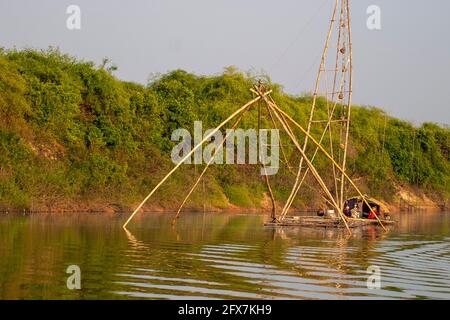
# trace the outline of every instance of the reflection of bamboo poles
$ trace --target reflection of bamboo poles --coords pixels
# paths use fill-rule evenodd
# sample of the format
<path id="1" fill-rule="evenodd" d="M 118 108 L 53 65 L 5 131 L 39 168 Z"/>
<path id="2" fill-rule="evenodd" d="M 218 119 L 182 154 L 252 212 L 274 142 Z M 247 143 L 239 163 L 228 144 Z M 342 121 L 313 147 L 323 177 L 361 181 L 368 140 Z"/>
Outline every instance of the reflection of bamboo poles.
<path id="1" fill-rule="evenodd" d="M 220 145 L 215 151 L 213 155 L 207 164 L 198 178 L 196 182 L 192 187 L 186 196 L 179 208 L 176 214 L 176 215 L 172 221 L 172 224 L 175 224 L 178 219 L 179 219 L 181 211 L 188 200 L 198 185 L 210 166 L 214 161 L 217 155 L 223 148 L 229 136 L 228 132 Z M 232 129 L 233 131 L 238 126 L 246 112 L 249 110 L 250 106 L 242 112 L 238 119 L 233 126 Z"/>
<path id="2" fill-rule="evenodd" d="M 295 137 L 291 132 L 289 125 L 286 120 L 283 119 L 279 113 L 278 109 L 265 97 L 263 98 L 274 113 L 283 127 L 290 137 L 292 141 L 300 153 L 303 159 L 307 166 L 310 170 L 322 189 L 326 194 L 331 202 L 338 212 L 348 231 L 351 235 L 351 232 L 346 219 L 341 209 L 338 205 L 321 177 L 313 165 L 307 157 L 305 153 Z"/>
<path id="3" fill-rule="evenodd" d="M 190 151 L 188 155 L 187 155 L 162 179 L 139 205 L 128 219 L 123 226 L 124 229 L 138 212 L 150 198 L 173 173 L 188 159 L 192 156 L 196 150 L 200 148 L 201 145 L 207 141 L 226 124 L 231 120 L 250 106 L 261 99 L 261 96 L 259 96 L 249 102 L 236 111 L 225 120 L 217 127 L 212 131 L 197 145 Z M 269 92 L 264 93 L 263 97 L 271 93 L 271 91 L 267 91 Z"/>
<path id="4" fill-rule="evenodd" d="M 317 142 L 314 137 L 313 137 L 299 124 L 291 117 L 285 112 L 279 108 L 276 104 L 265 99 L 272 108 L 277 111 L 290 121 L 306 135 L 308 135 L 310 140 L 323 152 L 326 157 L 330 159 L 330 160 L 349 182 L 353 187 L 356 191 L 362 198 L 365 203 L 370 209 L 384 230 L 387 231 L 385 227 L 379 218 L 375 213 L 372 208 L 367 201 L 366 197 L 364 196 L 354 182 L 342 168 L 331 156 L 320 143 Z M 302 156 L 307 160 L 303 154 Z M 314 167 L 311 168 L 315 170 Z M 333 201 L 334 204 L 334 198 Z"/>

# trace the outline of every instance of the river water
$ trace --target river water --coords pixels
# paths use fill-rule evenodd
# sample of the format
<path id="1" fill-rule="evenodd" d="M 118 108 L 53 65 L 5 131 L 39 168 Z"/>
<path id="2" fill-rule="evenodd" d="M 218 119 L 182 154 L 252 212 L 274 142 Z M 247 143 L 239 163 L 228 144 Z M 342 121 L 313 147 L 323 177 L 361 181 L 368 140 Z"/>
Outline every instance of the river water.
<path id="1" fill-rule="evenodd" d="M 267 217 L 260 215 L 191 213 L 183 215 L 176 227 L 170 225 L 170 215 L 156 214 L 141 216 L 130 224 L 128 232 L 121 228 L 124 218 L 107 217 L 84 214 L 68 216 L 22 217 L 8 215 L 0 216 L 0 299 L 450 299 L 450 213 L 418 213 L 397 215 L 398 224 L 387 233 L 374 226 L 356 230 L 350 238 L 344 231 L 291 228 L 277 229 L 262 227 Z M 81 290 L 69 290 L 66 283 L 71 274 L 65 273 L 70 265 L 79 266 L 81 274 Z M 376 276 L 369 281 L 375 288 L 368 287 L 368 275 Z M 380 272 L 368 274 L 368 268 Z"/>

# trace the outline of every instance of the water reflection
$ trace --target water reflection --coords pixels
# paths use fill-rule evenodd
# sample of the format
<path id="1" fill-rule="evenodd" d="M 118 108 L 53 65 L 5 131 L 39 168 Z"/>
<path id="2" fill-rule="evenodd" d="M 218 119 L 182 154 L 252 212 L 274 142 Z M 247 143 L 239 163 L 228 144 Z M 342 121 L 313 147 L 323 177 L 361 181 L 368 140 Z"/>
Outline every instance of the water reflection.
<path id="1" fill-rule="evenodd" d="M 265 216 L 226 214 L 191 214 L 184 216 L 175 229 L 171 227 L 169 215 L 144 215 L 127 230 L 120 228 L 123 219 L 84 215 L 65 217 L 0 217 L 0 298 L 61 299 L 257 299 L 450 299 L 450 259 L 449 214 L 422 214 L 401 215 L 398 226 L 386 233 L 374 226 L 355 230 L 351 237 L 342 230 L 284 229 L 262 227 Z M 78 264 L 82 271 L 82 291 L 70 291 L 65 287 L 67 265 Z M 380 266 L 382 271 L 382 290 L 368 290 L 366 269 L 372 265 Z"/>

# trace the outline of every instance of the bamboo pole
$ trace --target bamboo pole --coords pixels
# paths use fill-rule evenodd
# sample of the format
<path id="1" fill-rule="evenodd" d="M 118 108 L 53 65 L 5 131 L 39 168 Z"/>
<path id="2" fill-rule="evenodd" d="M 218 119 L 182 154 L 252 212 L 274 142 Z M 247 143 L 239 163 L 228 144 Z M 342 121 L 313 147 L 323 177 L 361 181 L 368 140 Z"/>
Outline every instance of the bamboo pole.
<path id="1" fill-rule="evenodd" d="M 276 202 L 267 172 L 266 166 L 264 161 L 262 161 L 261 156 L 260 133 L 261 128 L 262 106 L 262 101 L 258 101 L 258 136 L 259 153 L 258 157 L 258 161 L 263 168 L 264 172 L 264 176 L 267 187 L 271 200 L 272 204 L 272 208 L 271 217 L 273 222 L 276 222 L 277 220 L 276 206 Z M 256 89 L 258 89 L 261 91 L 262 86 Z M 284 151 L 282 150 L 282 151 L 284 155 Z"/>
<path id="2" fill-rule="evenodd" d="M 352 39 L 350 22 L 350 8 L 348 0 L 344 0 L 346 4 L 347 23 L 349 47 L 349 93 L 347 111 L 347 117 L 345 137 L 343 159 L 342 165 L 343 173 L 342 171 L 340 203 L 342 207 L 344 203 L 344 197 L 345 181 L 344 176 L 346 169 L 347 156 L 349 136 L 350 123 L 351 119 L 352 103 L 352 88 L 353 84 L 352 82 L 353 78 L 352 43 Z"/>
<path id="3" fill-rule="evenodd" d="M 328 126 L 328 132 L 330 149 L 330 153 L 333 158 L 335 158 L 334 151 L 333 139 L 332 130 L 333 126 L 332 125 L 332 121 L 334 114 L 334 109 L 333 107 L 333 112 L 331 112 L 330 107 L 330 102 L 328 98 L 328 84 L 327 75 L 325 78 L 325 95 L 327 110 L 327 120 L 328 118 L 327 127 L 323 130 L 326 131 Z M 334 183 L 335 185 L 335 194 L 337 200 L 339 198 L 338 193 L 337 179 L 336 172 L 334 165 L 332 167 Z M 335 89 L 333 87 L 332 91 L 333 93 Z M 336 76 L 336 71 L 335 74 Z"/>
<path id="4" fill-rule="evenodd" d="M 325 62 L 331 36 L 338 6 L 339 0 L 335 0 L 332 16 L 326 40 L 322 55 L 318 73 L 316 79 L 314 94 L 311 109 L 310 116 L 307 128 L 307 132 L 310 133 L 311 128 L 316 105 L 321 76 L 322 73 L 325 68 Z M 299 183 L 303 165 L 303 158 L 299 161 L 299 166 L 296 179 L 294 185 L 287 201 L 283 209 L 283 214 L 286 214 L 287 210 L 289 210 L 289 203 L 292 203 L 295 196 L 297 187 Z M 306 136 L 304 142 L 303 148 L 303 152 L 306 152 L 308 141 L 308 136 Z"/>
<path id="5" fill-rule="evenodd" d="M 338 212 L 348 231 L 351 235 L 351 231 L 349 227 L 346 219 L 338 205 L 335 201 L 332 195 L 326 186 L 323 180 L 313 165 L 309 160 L 303 150 L 298 143 L 295 137 L 290 134 L 291 139 L 299 151 L 307 166 L 310 170 L 322 189 L 326 194 Z M 282 124 L 286 131 L 287 131 L 286 127 L 289 127 L 287 123 L 281 122 L 283 121 L 277 111 L 273 107 L 273 110 L 276 116 Z"/>
<path id="6" fill-rule="evenodd" d="M 258 164 L 263 167 L 264 172 L 264 176 L 265 180 L 271 200 L 272 204 L 272 208 L 271 217 L 273 222 L 277 222 L 276 211 L 276 203 L 272 188 L 271 187 L 269 178 L 267 174 L 267 170 L 265 164 L 261 159 L 260 131 L 262 124 L 262 102 L 261 99 L 258 103 L 258 158 L 257 156 Z M 258 96 L 263 96 L 262 94 L 266 91 L 261 81 L 259 81 L 258 85 L 256 85 L 250 90 Z"/>
<path id="7" fill-rule="evenodd" d="M 215 159 L 215 158 L 221 149 L 222 150 L 229 136 L 228 132 L 223 140 L 221 145 L 215 151 L 213 155 L 207 164 L 198 178 L 196 182 L 192 187 L 186 196 L 179 208 L 176 214 L 176 215 L 172 221 L 172 225 L 174 225 L 179 218 L 181 213 L 181 211 L 196 188 L 212 163 Z M 234 129 L 238 126 L 246 112 L 249 110 L 250 106 L 242 112 L 238 119 L 233 126 L 232 129 Z"/>
<path id="8" fill-rule="evenodd" d="M 293 197 L 290 200 L 285 207 L 288 208 L 282 212 L 281 221 L 286 216 L 295 198 L 300 190 L 301 186 L 302 186 L 309 171 L 309 169 L 307 169 L 304 173 L 303 177 L 299 184 L 298 184 Z M 328 129 L 331 125 L 331 117 L 329 117 L 328 120 L 327 124 L 324 129 L 322 133 L 321 137 L 318 144 L 322 144 L 323 139 L 324 139 Z M 314 161 L 319 150 L 318 146 L 316 149 L 312 158 L 311 157 L 311 162 L 315 162 Z M 334 114 L 338 103 L 336 100 L 331 111 L 331 115 L 333 115 Z M 344 80 L 342 77 L 339 84 L 339 88 L 342 89 L 344 85 Z M 272 103 L 276 103 L 275 102 L 269 95 L 269 100 L 270 98 Z M 338 197 L 336 199 L 338 202 Z M 346 69 L 347 65 L 345 65 Z"/>
<path id="9" fill-rule="evenodd" d="M 375 213 L 370 205 L 367 201 L 366 198 L 359 189 L 353 181 L 342 168 L 329 154 L 323 147 L 320 143 L 319 143 L 299 124 L 291 117 L 287 113 L 282 110 L 274 103 L 270 102 L 270 106 L 285 116 L 289 120 L 306 135 L 309 135 L 310 140 L 315 144 L 336 167 L 350 183 L 357 192 L 362 198 L 365 203 L 370 209 L 375 216 L 382 228 L 386 231 L 387 230 L 379 218 Z"/>
<path id="10" fill-rule="evenodd" d="M 284 120 L 268 99 L 265 97 L 261 97 L 266 101 L 267 105 L 271 108 L 275 115 L 278 119 L 296 147 L 299 151 L 307 166 L 310 170 L 322 189 L 329 198 L 338 212 L 348 231 L 351 235 L 351 231 L 348 224 L 346 219 L 338 205 L 321 177 L 313 165 L 307 157 L 305 153 L 295 137 L 291 132 L 292 130 L 288 129 L 289 127 L 288 123 Z"/>
<path id="11" fill-rule="evenodd" d="M 268 189 L 272 204 L 272 210 L 271 217 L 273 222 L 275 222 L 277 221 L 276 202 L 270 182 L 269 178 L 267 174 L 266 166 L 263 163 L 263 169 L 264 169 L 266 185 L 267 185 Z"/>
<path id="12" fill-rule="evenodd" d="M 295 172 L 293 172 L 290 164 L 285 152 L 284 147 L 280 138 L 279 144 L 284 158 L 289 172 L 294 175 L 296 175 Z M 267 109 L 269 116 L 270 114 L 271 121 L 275 129 L 278 130 L 276 123 L 271 110 L 268 106 Z"/>
<path id="13" fill-rule="evenodd" d="M 341 6 L 339 22 L 339 27 L 337 43 L 336 52 L 334 76 L 333 83 L 332 100 L 334 100 L 334 98 L 336 91 L 336 87 L 337 75 L 339 71 L 338 69 L 339 63 L 339 53 L 341 42 L 342 27 L 343 17 L 343 4 L 341 1 Z"/>
<path id="14" fill-rule="evenodd" d="M 143 206 L 150 198 L 173 173 L 190 157 L 192 156 L 197 149 L 199 149 L 202 144 L 207 141 L 218 131 L 226 124 L 235 117 L 248 107 L 261 99 L 261 96 L 259 96 L 254 99 L 250 101 L 246 104 L 236 111 L 225 120 L 209 134 L 196 146 L 165 176 L 154 188 L 139 205 L 128 219 L 123 226 L 124 229 L 139 211 Z M 271 93 L 269 90 L 264 96 Z"/>

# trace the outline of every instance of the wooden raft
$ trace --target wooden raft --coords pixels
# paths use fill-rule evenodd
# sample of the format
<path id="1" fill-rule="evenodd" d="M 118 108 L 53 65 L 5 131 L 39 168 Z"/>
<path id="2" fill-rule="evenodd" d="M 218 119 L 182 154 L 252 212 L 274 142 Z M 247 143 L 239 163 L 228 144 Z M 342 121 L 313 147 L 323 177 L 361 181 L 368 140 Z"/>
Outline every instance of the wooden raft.
<path id="1" fill-rule="evenodd" d="M 288 217 L 282 222 L 269 222 L 265 223 L 265 226 L 272 227 L 301 227 L 324 228 L 346 228 L 346 227 L 341 218 L 329 218 L 310 216 L 303 217 Z M 349 228 L 354 228 L 366 226 L 371 225 L 379 225 L 378 220 L 364 219 L 360 219 L 348 218 L 347 223 Z M 386 225 L 392 225 L 397 222 L 390 220 L 382 220 L 382 223 Z"/>

